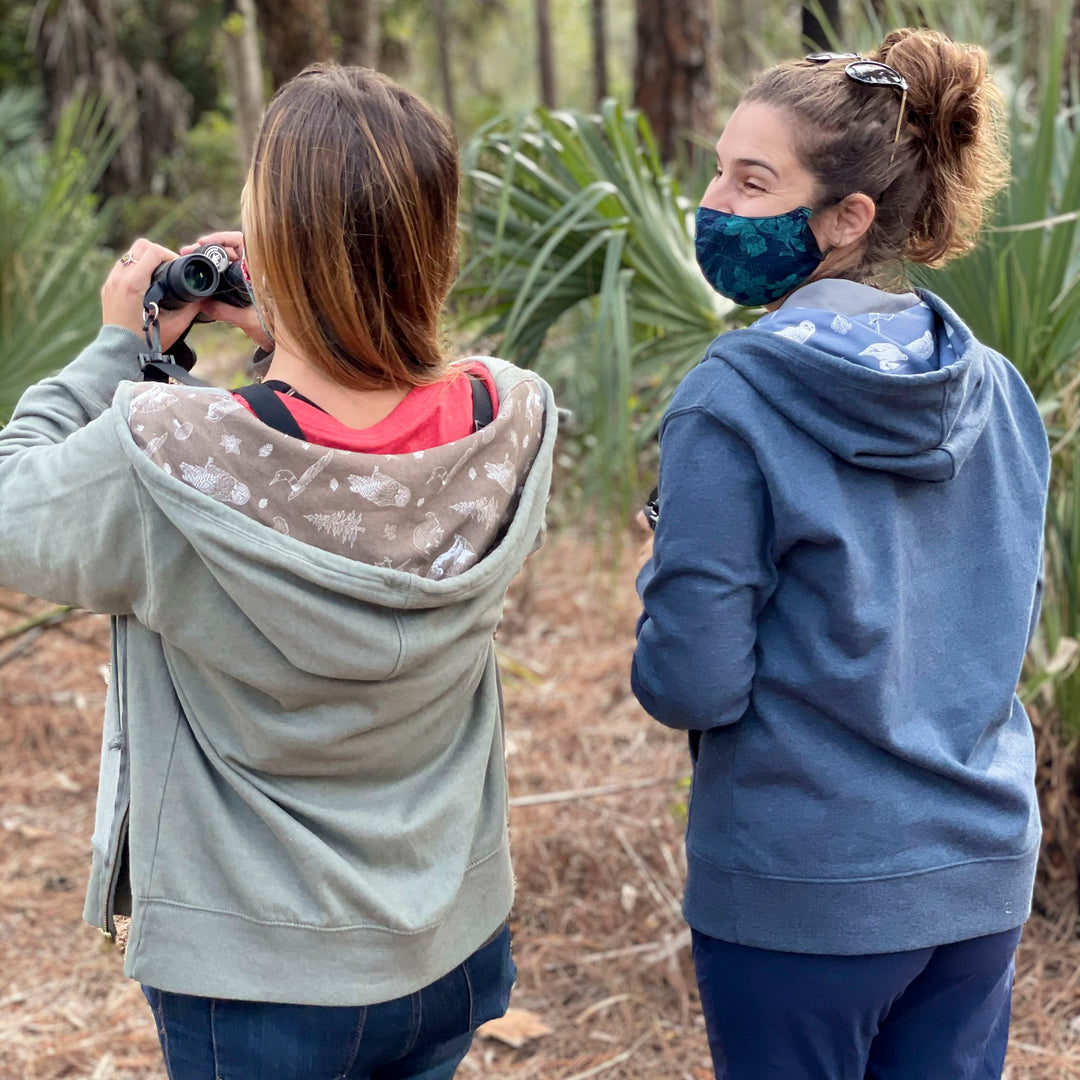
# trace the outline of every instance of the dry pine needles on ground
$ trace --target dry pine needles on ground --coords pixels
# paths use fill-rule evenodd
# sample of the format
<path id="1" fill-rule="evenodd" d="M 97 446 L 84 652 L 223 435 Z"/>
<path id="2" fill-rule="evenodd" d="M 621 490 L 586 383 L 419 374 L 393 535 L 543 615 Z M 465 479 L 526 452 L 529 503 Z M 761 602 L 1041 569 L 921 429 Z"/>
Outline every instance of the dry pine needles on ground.
<path id="1" fill-rule="evenodd" d="M 519 977 L 513 1000 L 516 1028 L 477 1041 L 458 1074 L 504 1080 L 709 1080 L 711 1070 L 679 901 L 684 864 L 682 834 L 688 764 L 684 738 L 648 720 L 629 693 L 628 674 L 636 609 L 629 556 L 617 573 L 597 566 L 591 546 L 572 536 L 562 536 L 534 558 L 512 592 L 499 641 L 506 681 L 508 757 L 514 801 L 510 820 L 519 894 L 512 917 Z M 0 1079 L 5 1080 L 140 1080 L 164 1077 L 151 1018 L 137 986 L 122 976 L 118 951 L 103 949 L 99 934 L 80 923 L 92 825 L 108 631 L 107 619 L 78 613 L 3 641 L 4 631 L 51 606 L 0 592 L 0 958 Z M 1007 1080 L 1080 1079 L 1080 945 L 1043 920 L 1031 920 L 1020 948 Z"/>

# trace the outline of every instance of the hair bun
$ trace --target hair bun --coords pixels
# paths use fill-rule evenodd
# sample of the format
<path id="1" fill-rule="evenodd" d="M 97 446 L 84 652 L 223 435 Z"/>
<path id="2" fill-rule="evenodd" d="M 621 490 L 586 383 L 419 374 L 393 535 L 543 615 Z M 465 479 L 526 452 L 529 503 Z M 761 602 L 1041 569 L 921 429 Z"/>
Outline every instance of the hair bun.
<path id="1" fill-rule="evenodd" d="M 986 52 L 976 46 L 956 43 L 938 31 L 906 28 L 889 32 L 872 57 L 897 69 L 909 83 L 905 115 L 909 130 L 921 147 L 922 166 L 928 178 L 926 198 L 912 226 L 905 253 L 907 259 L 934 264 L 973 245 L 991 197 L 1007 183 L 1008 171 L 1000 95 L 989 76 Z"/>
<path id="2" fill-rule="evenodd" d="M 928 155 L 932 159 L 939 154 L 949 156 L 972 144 L 979 136 L 987 96 L 995 93 L 989 80 L 986 54 L 980 47 L 958 44 L 937 31 L 905 28 L 893 31 L 882 42 L 872 57 L 897 69 L 908 82 L 908 119 L 922 129 L 929 144 Z"/>

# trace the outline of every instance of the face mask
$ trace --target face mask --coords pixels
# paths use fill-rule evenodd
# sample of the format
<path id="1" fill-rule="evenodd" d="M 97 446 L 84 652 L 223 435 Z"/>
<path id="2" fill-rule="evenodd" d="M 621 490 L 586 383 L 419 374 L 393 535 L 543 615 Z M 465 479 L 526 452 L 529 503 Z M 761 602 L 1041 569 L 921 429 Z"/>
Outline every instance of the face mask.
<path id="1" fill-rule="evenodd" d="M 743 306 L 759 306 L 780 298 L 807 280 L 824 258 L 808 223 L 812 212 L 809 208 L 801 207 L 784 214 L 765 217 L 744 217 L 698 206 L 696 217 L 695 249 L 698 263 L 706 279 L 716 291 Z"/>

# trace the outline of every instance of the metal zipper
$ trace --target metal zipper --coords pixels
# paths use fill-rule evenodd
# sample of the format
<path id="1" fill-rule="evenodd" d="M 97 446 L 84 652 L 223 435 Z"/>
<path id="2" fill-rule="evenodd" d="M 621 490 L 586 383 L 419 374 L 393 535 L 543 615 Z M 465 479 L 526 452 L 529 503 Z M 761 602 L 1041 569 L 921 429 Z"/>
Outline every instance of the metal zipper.
<path id="1" fill-rule="evenodd" d="M 110 860 L 108 876 L 106 882 L 106 893 L 101 926 L 101 933 L 112 943 L 116 941 L 116 931 L 111 909 L 114 904 L 114 893 L 120 861 L 120 847 L 126 842 L 128 829 L 128 820 L 130 805 L 130 796 L 122 813 L 116 841 Z"/>
<path id="2" fill-rule="evenodd" d="M 124 738 L 120 748 L 120 763 L 118 773 L 118 784 L 123 783 L 123 772 L 126 736 L 126 622 L 122 623 L 119 618 L 113 617 L 113 641 L 112 674 L 117 700 L 117 714 L 118 730 Z M 101 932 L 111 944 L 116 941 L 116 928 L 111 910 L 114 906 L 116 882 L 119 868 L 121 847 L 127 840 L 130 794 L 130 789 L 119 822 L 107 872 L 104 908 L 100 928 Z M 123 657 L 121 657 L 121 630 L 123 630 Z"/>

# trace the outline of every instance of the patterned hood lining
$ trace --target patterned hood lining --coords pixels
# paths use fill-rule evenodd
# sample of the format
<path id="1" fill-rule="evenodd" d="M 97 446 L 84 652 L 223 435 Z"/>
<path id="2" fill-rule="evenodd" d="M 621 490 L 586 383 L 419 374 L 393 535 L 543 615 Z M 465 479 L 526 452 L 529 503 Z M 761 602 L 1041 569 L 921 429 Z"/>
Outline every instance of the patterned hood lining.
<path id="1" fill-rule="evenodd" d="M 459 574 L 476 564 L 497 542 L 514 515 L 524 482 L 539 450 L 545 423 L 544 396 L 536 380 L 526 377 L 502 398 L 497 416 L 481 431 L 443 446 L 401 455 L 365 454 L 323 447 L 287 436 L 263 424 L 227 391 L 154 384 L 136 388 L 131 395 L 129 424 L 135 442 L 158 467 L 198 491 L 283 534 L 319 548 L 372 564 L 439 580 Z"/>

